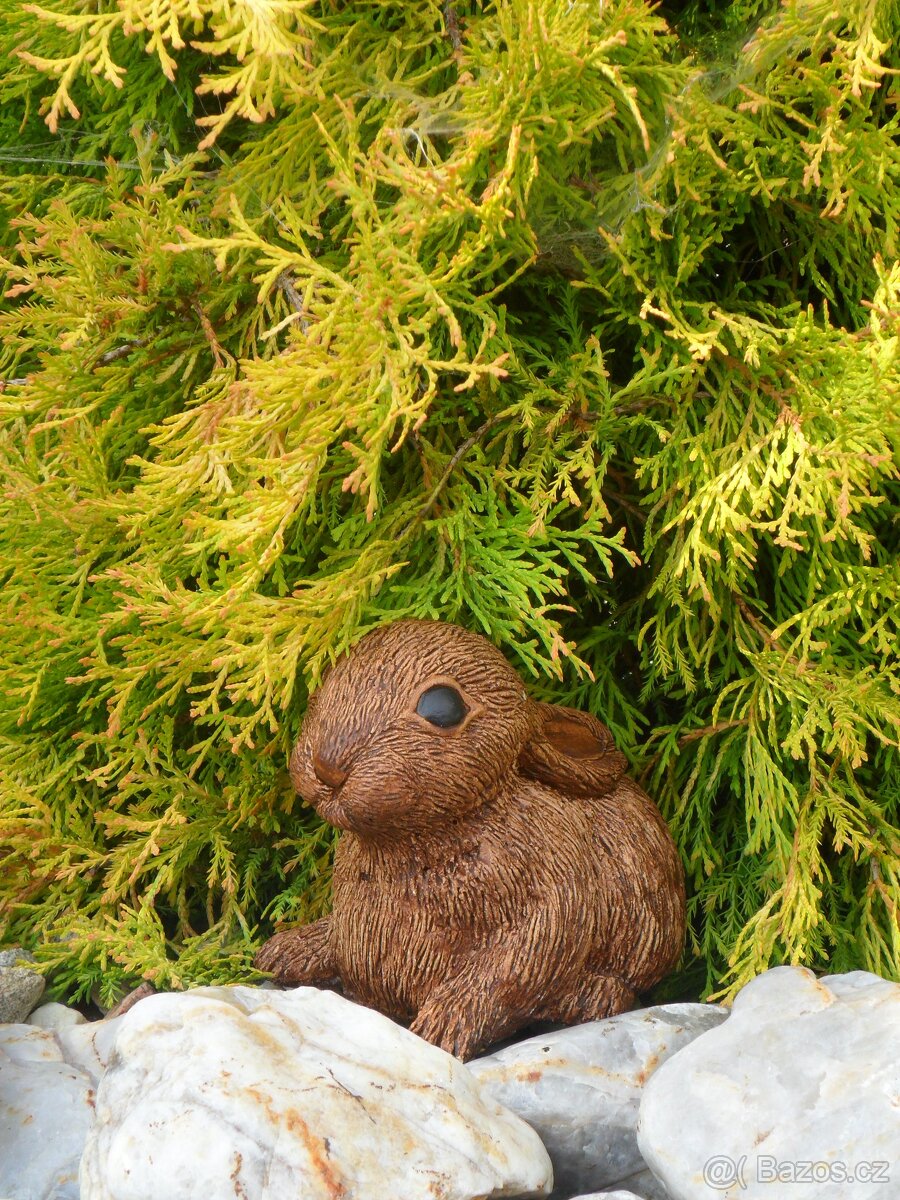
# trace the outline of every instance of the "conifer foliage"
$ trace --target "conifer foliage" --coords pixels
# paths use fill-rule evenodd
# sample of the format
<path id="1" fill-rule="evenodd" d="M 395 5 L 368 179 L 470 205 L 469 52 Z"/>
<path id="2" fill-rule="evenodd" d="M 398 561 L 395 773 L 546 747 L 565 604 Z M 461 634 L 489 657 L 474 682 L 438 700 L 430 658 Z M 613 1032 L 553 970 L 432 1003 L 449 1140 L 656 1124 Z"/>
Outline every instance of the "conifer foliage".
<path id="1" fill-rule="evenodd" d="M 309 693 L 332 657 L 377 623 L 401 616 L 438 616 L 487 633 L 542 694 L 602 715 L 671 823 L 689 875 L 691 928 L 681 987 L 728 993 L 766 966 L 785 961 L 900 976 L 900 664 L 900 482 L 900 3 L 896 0 L 648 3 L 639 0 L 48 0 L 0 0 L 0 265 L 4 278 L 0 407 L 0 935 L 38 947 L 62 995 L 108 994 L 145 976 L 162 987 L 247 978 L 252 950 L 279 919 L 306 920 L 326 908 L 332 834 L 293 798 L 285 765 Z"/>

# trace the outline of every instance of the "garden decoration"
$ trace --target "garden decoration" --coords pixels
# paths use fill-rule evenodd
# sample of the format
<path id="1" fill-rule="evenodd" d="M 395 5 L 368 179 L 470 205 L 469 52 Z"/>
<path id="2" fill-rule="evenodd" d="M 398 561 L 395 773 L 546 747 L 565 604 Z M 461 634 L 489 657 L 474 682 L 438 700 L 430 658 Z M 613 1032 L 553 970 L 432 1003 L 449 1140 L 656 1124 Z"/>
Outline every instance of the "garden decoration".
<path id="1" fill-rule="evenodd" d="M 487 640 L 450 623 L 403 620 L 373 631 L 334 665 L 312 700 L 290 763 L 294 786 L 325 820 L 343 831 L 335 856 L 332 914 L 309 925 L 277 932 L 260 950 L 255 963 L 285 984 L 341 984 L 347 995 L 395 1018 L 410 1021 L 413 1031 L 463 1059 L 533 1020 L 577 1023 L 621 1012 L 672 968 L 680 955 L 684 933 L 684 885 L 680 860 L 666 824 L 650 798 L 625 774 L 626 762 L 603 723 L 586 713 L 532 700 L 502 654 Z"/>

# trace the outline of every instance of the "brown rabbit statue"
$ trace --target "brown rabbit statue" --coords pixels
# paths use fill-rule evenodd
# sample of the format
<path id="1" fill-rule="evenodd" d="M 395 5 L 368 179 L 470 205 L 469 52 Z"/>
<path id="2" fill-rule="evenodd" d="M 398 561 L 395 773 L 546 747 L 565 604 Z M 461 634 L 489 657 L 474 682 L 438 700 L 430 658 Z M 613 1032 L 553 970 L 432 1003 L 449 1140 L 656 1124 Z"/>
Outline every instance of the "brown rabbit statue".
<path id="1" fill-rule="evenodd" d="M 372 631 L 332 667 L 311 701 L 290 765 L 294 786 L 325 820 L 342 830 L 334 860 L 332 914 L 309 925 L 277 932 L 259 951 L 255 964 L 285 984 L 341 985 L 346 995 L 397 1019 L 411 1021 L 412 1031 L 463 1059 L 532 1021 L 579 1022 L 622 1012 L 675 965 L 682 949 L 685 915 L 683 871 L 671 834 L 655 805 L 625 772 L 626 762 L 604 724 L 589 714 L 532 700 L 502 654 L 484 638 L 449 623 L 405 619 Z"/>

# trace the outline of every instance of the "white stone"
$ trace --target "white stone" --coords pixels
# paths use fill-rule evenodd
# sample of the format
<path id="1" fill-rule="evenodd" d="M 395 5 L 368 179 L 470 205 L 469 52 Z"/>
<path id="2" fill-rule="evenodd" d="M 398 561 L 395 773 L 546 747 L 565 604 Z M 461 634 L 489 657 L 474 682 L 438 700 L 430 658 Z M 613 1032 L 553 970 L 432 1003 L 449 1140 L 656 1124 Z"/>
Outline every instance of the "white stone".
<path id="1" fill-rule="evenodd" d="M 675 1200 L 775 1200 L 896 1200 L 900 1193 L 900 986 L 864 972 L 819 978 L 804 968 L 778 967 L 759 976 L 738 993 L 728 1021 L 689 1044 L 659 1070 L 647 1086 L 640 1109 L 638 1141 L 645 1158 Z"/>
<path id="2" fill-rule="evenodd" d="M 0 1051 L 13 1061 L 20 1063 L 32 1061 L 63 1062 L 83 1070 L 95 1083 L 106 1068 L 112 1053 L 121 1018 L 112 1019 L 67 1026 L 54 1030 L 43 1029 L 26 1023 L 0 1025 Z"/>
<path id="3" fill-rule="evenodd" d="M 55 1031 L 57 1041 L 66 1062 L 84 1071 L 96 1085 L 106 1068 L 112 1055 L 118 1031 L 122 1018 L 112 1018 L 66 1027 Z"/>
<path id="4" fill-rule="evenodd" d="M 24 1023 L 0 1023 L 0 1052 L 3 1056 L 0 1062 L 10 1061 L 19 1064 L 31 1062 L 59 1062 L 63 1060 L 62 1052 L 52 1032 L 39 1029 Z"/>
<path id="5" fill-rule="evenodd" d="M 553 1161 L 557 1195 L 567 1195 L 612 1186 L 646 1167 L 636 1144 L 637 1112 L 644 1085 L 658 1065 L 703 1032 L 722 1022 L 728 1013 L 721 1007 L 698 1004 L 674 1004 L 643 1009 L 530 1038 L 470 1063 L 468 1068 L 495 1099 L 525 1119 L 539 1133 Z"/>
<path id="6" fill-rule="evenodd" d="M 56 1030 L 85 1023 L 86 1019 L 78 1010 L 57 1002 L 50 1002 L 37 1007 L 28 1017 L 26 1023 L 47 1030 Z"/>
<path id="7" fill-rule="evenodd" d="M 618 1189 L 614 1191 L 595 1192 L 572 1198 L 572 1200 L 644 1200 L 632 1191 Z"/>
<path id="8" fill-rule="evenodd" d="M 552 1185 L 552 1167 L 535 1132 L 484 1094 L 463 1064 L 378 1014 L 328 992 L 305 987 L 282 992 L 245 987 L 214 987 L 148 997 L 119 1019 L 114 1052 L 97 1090 L 95 1122 L 81 1164 L 81 1200 L 197 1200 L 304 1198 L 308 1200 L 375 1200 L 382 1197 L 394 1200 L 471 1200 L 475 1197 L 548 1195 Z"/>
<path id="9" fill-rule="evenodd" d="M 595 1192 L 570 1198 L 572 1200 L 669 1200 L 668 1194 L 661 1183 L 655 1178 L 649 1170 L 644 1170 L 620 1181 L 613 1191 Z"/>
<path id="10" fill-rule="evenodd" d="M 78 1168 L 84 1142 L 92 1117 L 93 1091 L 88 1074 L 66 1063 L 53 1033 L 27 1024 L 0 1026 L 0 1196 L 5 1200 L 79 1200 Z"/>
<path id="11" fill-rule="evenodd" d="M 645 1169 L 616 1182 L 616 1186 L 635 1195 L 641 1200 L 670 1200 L 669 1195 L 663 1185 L 652 1173 L 649 1169 Z"/>

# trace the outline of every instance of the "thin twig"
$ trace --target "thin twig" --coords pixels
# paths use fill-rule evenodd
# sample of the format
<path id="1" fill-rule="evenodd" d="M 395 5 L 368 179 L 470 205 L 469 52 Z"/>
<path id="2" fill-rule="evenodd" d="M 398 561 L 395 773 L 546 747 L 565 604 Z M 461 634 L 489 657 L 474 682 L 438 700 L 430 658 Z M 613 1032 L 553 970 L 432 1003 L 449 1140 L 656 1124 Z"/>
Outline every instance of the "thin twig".
<path id="1" fill-rule="evenodd" d="M 110 364 L 128 356 L 134 349 L 141 348 L 147 344 L 148 339 L 144 338 L 132 340 L 105 352 L 97 358 L 90 368 L 91 372 L 98 367 Z M 0 393 L 10 387 L 19 387 L 27 385 L 30 381 L 31 376 L 0 380 Z"/>
<path id="2" fill-rule="evenodd" d="M 221 345 L 210 320 L 205 311 L 198 301 L 194 299 L 191 304 L 200 321 L 205 336 L 212 351 L 216 366 L 220 368 L 226 365 L 230 357 Z"/>
<path id="3" fill-rule="evenodd" d="M 764 640 L 768 646 L 775 646 L 781 648 L 778 642 L 766 628 L 750 608 L 745 599 L 740 595 L 736 593 L 732 593 L 735 602 L 738 608 L 744 617 L 751 626 Z"/>
<path id="4" fill-rule="evenodd" d="M 128 356 L 134 349 L 141 348 L 147 344 L 147 338 L 138 338 L 125 343 L 106 352 L 99 357 L 93 367 L 107 365 Z"/>
<path id="5" fill-rule="evenodd" d="M 282 271 L 278 277 L 277 284 L 291 306 L 299 315 L 299 323 L 302 333 L 307 334 L 309 330 L 309 324 L 303 299 L 294 282 L 287 271 Z"/>
<path id="6" fill-rule="evenodd" d="M 447 35 L 449 39 L 454 51 L 460 50 L 462 46 L 462 39 L 458 16 L 452 3 L 451 0 L 445 0 L 443 11 Z"/>
<path id="7" fill-rule="evenodd" d="M 601 491 L 604 497 L 608 497 L 627 511 L 631 513 L 642 523 L 646 523 L 647 519 L 647 514 L 635 504 L 619 493 L 608 488 L 602 487 Z"/>
<path id="8" fill-rule="evenodd" d="M 421 520 L 427 516 L 456 467 L 462 459 L 482 438 L 486 433 L 498 423 L 504 414 L 495 414 L 486 421 L 457 448 L 440 478 L 427 499 L 422 506 L 416 519 Z"/>
<path id="9" fill-rule="evenodd" d="M 679 750 L 693 741 L 731 729 L 749 725 L 749 718 L 744 717 L 735 720 L 725 721 L 691 730 L 679 737 L 675 745 Z M 642 785 L 656 765 L 663 753 L 662 748 L 649 759 L 637 781 Z"/>
<path id="10" fill-rule="evenodd" d="M 501 420 L 511 414 L 507 412 L 494 415 L 489 418 L 457 448 L 440 478 L 419 510 L 400 534 L 401 540 L 409 533 L 413 526 L 427 517 L 456 467 L 468 452 Z M 633 512 L 635 516 L 645 521 L 646 515 L 624 497 L 614 493 L 609 494 L 625 508 Z M 574 419 L 590 422 L 599 419 L 600 414 L 590 412 L 572 411 L 565 414 L 566 419 Z M 279 285 L 285 287 L 282 283 L 283 274 L 279 279 Z"/>
<path id="11" fill-rule="evenodd" d="M 398 542 L 403 543 L 412 530 L 427 517 L 453 472 L 461 460 L 476 443 L 507 414 L 496 414 L 487 420 L 457 448 L 437 483 L 417 512 L 407 523 L 398 536 Z"/>
<path id="12" fill-rule="evenodd" d="M 724 721 L 691 730 L 681 736 L 676 743 L 679 749 L 693 741 L 709 735 L 713 735 L 728 729 L 748 725 L 749 718 L 744 717 L 728 721 Z"/>

